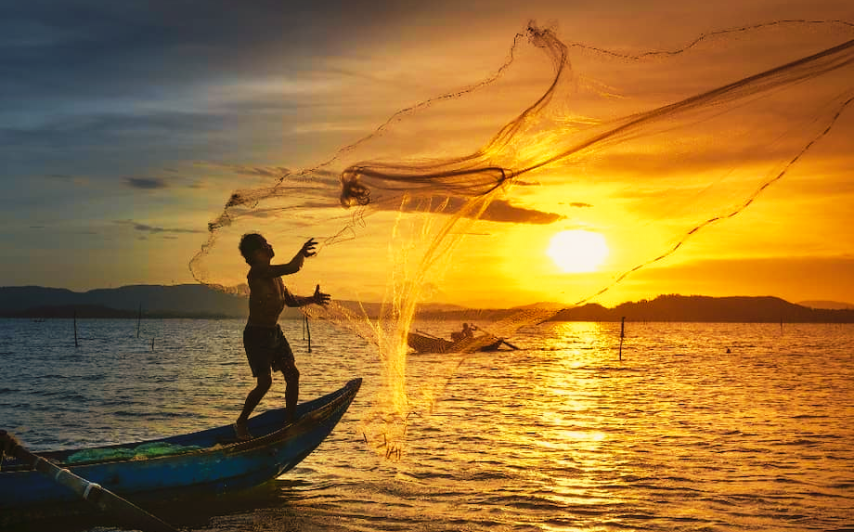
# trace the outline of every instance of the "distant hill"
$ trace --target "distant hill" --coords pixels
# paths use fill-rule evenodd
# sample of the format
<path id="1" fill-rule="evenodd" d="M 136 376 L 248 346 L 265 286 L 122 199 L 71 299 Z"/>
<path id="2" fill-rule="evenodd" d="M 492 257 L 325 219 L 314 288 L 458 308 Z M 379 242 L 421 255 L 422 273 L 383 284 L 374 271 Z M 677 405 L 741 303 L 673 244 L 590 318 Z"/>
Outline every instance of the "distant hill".
<path id="1" fill-rule="evenodd" d="M 716 298 L 704 296 L 663 295 L 654 299 L 622 304 L 610 309 L 597 304 L 591 304 L 564 310 L 555 315 L 551 321 L 620 321 L 623 316 L 630 321 L 669 322 L 725 322 L 748 323 L 854 323 L 854 310 L 846 309 L 842 310 L 816 309 L 793 304 L 776 297 L 726 297 Z"/>
<path id="2" fill-rule="evenodd" d="M 723 297 L 663 295 L 651 300 L 624 303 L 610 309 L 596 303 L 562 309 L 553 304 L 520 306 L 508 309 L 472 309 L 448 312 L 422 312 L 419 317 L 438 320 L 477 321 L 494 321 L 506 319 L 529 310 L 550 310 L 556 312 L 548 321 L 618 322 L 624 317 L 630 321 L 667 322 L 714 322 L 761 323 L 854 323 L 854 309 L 816 309 L 793 304 L 777 297 Z"/>
<path id="3" fill-rule="evenodd" d="M 54 319 L 68 319 L 73 318 L 86 319 L 137 319 L 140 315 L 138 309 L 133 311 L 117 309 L 100 305 L 85 305 L 51 306 L 43 306 L 30 308 L 22 311 L 0 313 L 0 317 L 13 318 Z M 164 310 L 150 312 L 143 312 L 142 318 L 151 319 L 181 318 L 194 319 L 225 319 L 234 317 L 222 314 L 195 312 L 190 313 Z"/>
<path id="4" fill-rule="evenodd" d="M 536 303 L 520 306 L 513 307 L 509 310 L 526 310 L 530 309 L 541 310 L 552 310 L 556 311 L 567 308 L 573 306 L 568 304 L 549 302 L 538 302 Z"/>
<path id="5" fill-rule="evenodd" d="M 799 305 L 810 308 L 821 309 L 839 310 L 846 309 L 854 309 L 854 304 L 846 303 L 842 302 L 818 300 L 819 301 L 803 301 L 798 303 Z"/>
<path id="6" fill-rule="evenodd" d="M 619 321 L 623 317 L 630 321 L 723 322 L 854 323 L 854 308 L 846 303 L 846 308 L 822 308 L 817 303 L 829 304 L 834 302 L 812 302 L 810 306 L 793 304 L 776 297 L 722 297 L 663 295 L 652 300 L 624 303 L 613 308 L 592 304 L 568 308 L 552 303 L 543 303 L 503 309 L 471 309 L 455 305 L 433 304 L 419 306 L 417 317 L 423 319 L 471 321 L 495 321 L 529 312 L 549 311 L 556 313 L 549 321 Z M 0 287 L 0 317 L 35 318 L 71 318 L 75 311 L 79 318 L 137 318 L 141 303 L 144 318 L 245 318 L 248 313 L 248 301 L 244 298 L 219 292 L 203 285 L 188 284 L 175 286 L 139 285 L 83 292 L 41 287 Z M 381 308 L 380 303 L 361 303 L 353 301 L 336 301 L 357 314 L 377 318 Z M 295 319 L 303 317 L 297 309 L 286 308 L 282 319 Z"/>
<path id="7" fill-rule="evenodd" d="M 83 292 L 35 286 L 17 287 L 0 287 L 0 317 L 29 318 L 70 318 L 76 313 L 79 318 L 137 318 L 141 304 L 143 316 L 149 318 L 203 318 L 210 319 L 233 318 L 245 318 L 248 314 L 248 302 L 245 298 L 224 293 L 199 284 L 171 285 L 134 285 L 111 289 L 99 289 Z M 377 317 L 382 305 L 378 303 L 361 303 L 353 301 L 336 301 L 357 314 L 366 313 L 368 317 Z M 457 305 L 436 304 L 422 306 L 419 310 L 425 312 L 459 311 L 465 308 Z M 296 308 L 285 308 L 282 319 L 298 319 L 303 316 Z"/>
<path id="8" fill-rule="evenodd" d="M 0 287 L 0 316 L 11 317 L 71 317 L 74 308 L 81 309 L 78 314 L 86 307 L 101 308 L 94 314 L 111 317 L 136 317 L 142 304 L 143 314 L 148 317 L 245 317 L 248 313 L 247 299 L 214 290 L 198 283 L 172 286 L 148 285 L 135 285 L 112 289 L 98 289 L 85 292 L 74 292 L 69 290 L 34 286 L 20 287 Z"/>

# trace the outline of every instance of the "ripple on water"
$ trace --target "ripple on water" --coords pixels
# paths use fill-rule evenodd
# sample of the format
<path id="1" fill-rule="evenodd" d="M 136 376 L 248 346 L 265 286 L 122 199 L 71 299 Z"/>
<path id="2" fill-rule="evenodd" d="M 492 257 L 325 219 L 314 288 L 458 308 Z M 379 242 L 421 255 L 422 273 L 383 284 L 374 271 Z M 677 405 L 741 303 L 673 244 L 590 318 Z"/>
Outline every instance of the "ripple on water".
<path id="1" fill-rule="evenodd" d="M 365 377 L 360 394 L 333 434 L 315 453 L 277 482 L 244 498 L 181 508 L 176 518 L 198 531 L 257 531 L 512 530 L 593 529 L 674 531 L 681 530 L 838 530 L 854 520 L 854 449 L 849 445 L 854 406 L 840 398 L 854 397 L 854 327 L 804 326 L 796 338 L 780 334 L 778 327 L 701 324 L 633 324 L 618 362 L 612 324 L 544 324 L 510 340 L 530 350 L 481 354 L 462 360 L 448 355 L 410 357 L 407 370 L 410 415 L 400 461 L 388 460 L 373 451 L 378 424 L 367 426 L 367 413 L 382 402 L 385 378 L 375 352 L 363 342 L 321 323 L 312 326 L 313 353 L 307 354 L 298 322 L 282 324 L 297 354 L 303 399 L 331 391 L 353 376 Z M 4 373 L 0 390 L 0 419 L 4 427 L 20 428 L 20 436 L 35 449 L 86 447 L 139 440 L 232 423 L 253 383 L 240 343 L 243 322 L 148 320 L 149 335 L 157 338 L 155 351 L 126 332 L 127 322 L 93 322 L 78 350 L 51 339 L 48 322 L 37 339 L 10 320 L 0 320 L 0 334 L 25 351 L 0 355 Z M 283 405 L 283 383 L 278 379 L 260 409 Z M 733 354 L 722 357 L 719 345 L 733 346 Z"/>

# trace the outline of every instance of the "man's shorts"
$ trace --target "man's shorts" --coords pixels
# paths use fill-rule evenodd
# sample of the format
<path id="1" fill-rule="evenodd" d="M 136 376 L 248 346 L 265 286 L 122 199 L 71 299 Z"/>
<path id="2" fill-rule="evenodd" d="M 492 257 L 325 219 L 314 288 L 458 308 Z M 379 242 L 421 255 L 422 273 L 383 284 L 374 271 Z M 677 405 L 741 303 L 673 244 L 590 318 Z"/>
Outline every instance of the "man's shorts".
<path id="1" fill-rule="evenodd" d="M 288 342 L 277 324 L 275 328 L 248 326 L 244 329 L 243 339 L 245 351 L 254 377 L 258 377 L 263 375 L 270 376 L 272 371 L 282 371 L 287 381 L 300 375 L 296 368 L 294 356 Z"/>

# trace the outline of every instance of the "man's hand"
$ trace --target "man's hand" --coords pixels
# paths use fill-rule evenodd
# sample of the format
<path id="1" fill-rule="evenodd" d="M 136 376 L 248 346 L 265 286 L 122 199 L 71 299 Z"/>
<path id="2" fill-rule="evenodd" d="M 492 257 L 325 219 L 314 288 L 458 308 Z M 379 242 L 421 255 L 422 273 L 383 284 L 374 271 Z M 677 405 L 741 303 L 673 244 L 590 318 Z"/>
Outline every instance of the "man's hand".
<path id="1" fill-rule="evenodd" d="M 331 297 L 329 294 L 321 293 L 319 283 L 316 287 L 315 293 L 312 298 L 313 303 L 323 306 L 327 305 L 329 302 Z"/>
<path id="2" fill-rule="evenodd" d="M 299 254 L 306 258 L 311 257 L 317 255 L 315 250 L 317 243 L 314 238 L 310 238 L 302 247 Z"/>

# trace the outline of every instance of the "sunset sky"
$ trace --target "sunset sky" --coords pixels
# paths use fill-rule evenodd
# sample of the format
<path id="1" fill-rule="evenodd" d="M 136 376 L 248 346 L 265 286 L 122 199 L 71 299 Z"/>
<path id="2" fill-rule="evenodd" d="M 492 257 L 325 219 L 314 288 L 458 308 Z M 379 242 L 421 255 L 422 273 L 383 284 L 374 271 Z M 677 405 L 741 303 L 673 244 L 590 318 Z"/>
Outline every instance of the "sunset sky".
<path id="1" fill-rule="evenodd" d="M 437 1 L 431 2 L 219 2 L 6 2 L 0 5 L 0 227 L 0 286 L 43 285 L 80 291 L 133 284 L 178 284 L 195 282 L 187 265 L 207 239 L 207 224 L 219 215 L 233 190 L 267 186 L 279 170 L 312 167 L 374 131 L 396 112 L 433 97 L 467 88 L 493 74 L 506 60 L 515 35 L 532 20 L 553 29 L 561 40 L 629 54 L 682 47 L 706 32 L 788 19 L 854 21 L 854 5 L 850 0 L 742 1 Z M 512 306 L 544 301 L 572 304 L 601 290 L 634 266 L 660 255 L 696 224 L 741 203 L 771 171 L 790 159 L 809 137 L 805 130 L 824 126 L 791 113 L 830 112 L 811 88 L 785 95 L 738 121 L 742 131 L 716 130 L 718 117 L 703 118 L 703 135 L 719 139 L 707 149 L 697 149 L 707 137 L 648 138 L 607 150 L 577 166 L 558 165 L 530 177 L 497 197 L 482 221 L 467 227 L 451 262 L 443 265 L 430 300 L 474 306 Z M 608 305 L 669 293 L 713 295 L 775 295 L 791 301 L 815 300 L 854 301 L 854 107 L 848 107 L 825 137 L 738 216 L 704 228 L 672 255 L 627 277 L 594 301 Z M 735 42 L 751 53 L 723 61 L 729 41 L 698 53 L 702 62 L 616 63 L 620 75 L 610 80 L 595 56 L 570 47 L 570 60 L 588 85 L 635 96 L 582 102 L 603 117 L 633 113 L 727 83 L 820 50 L 800 42 L 807 29 L 767 41 Z M 492 93 L 435 107 L 382 140 L 420 156 L 447 155 L 475 149 L 546 90 L 551 72 L 531 51 L 521 51 L 520 63 Z M 381 299 L 389 259 L 384 241 L 398 215 L 390 210 L 367 218 L 369 230 L 356 246 L 327 247 L 306 266 L 304 285 L 322 283 L 335 297 Z M 561 231 L 581 229 L 604 234 L 610 254 L 592 273 L 563 272 L 547 253 L 552 238 Z M 329 237 L 325 229 L 288 225 L 288 215 L 282 213 L 273 243 L 286 261 L 308 236 Z M 245 266 L 227 237 L 223 243 L 232 262 L 217 265 L 230 280 L 245 276 Z M 854 38 L 854 25 L 837 24 L 824 45 L 833 46 Z M 768 160 L 746 144 L 758 129 L 768 129 Z M 649 67 L 674 76 L 672 83 L 650 78 Z M 442 136 L 421 136 L 421 129 L 442 128 Z M 250 224 L 236 227 L 235 232 L 271 229 Z M 642 154 L 666 153 L 664 164 Z M 573 172 L 596 178 L 575 181 Z"/>

